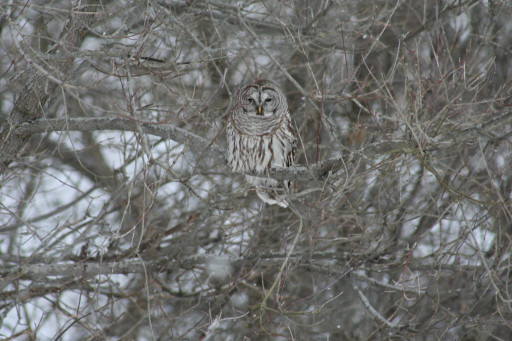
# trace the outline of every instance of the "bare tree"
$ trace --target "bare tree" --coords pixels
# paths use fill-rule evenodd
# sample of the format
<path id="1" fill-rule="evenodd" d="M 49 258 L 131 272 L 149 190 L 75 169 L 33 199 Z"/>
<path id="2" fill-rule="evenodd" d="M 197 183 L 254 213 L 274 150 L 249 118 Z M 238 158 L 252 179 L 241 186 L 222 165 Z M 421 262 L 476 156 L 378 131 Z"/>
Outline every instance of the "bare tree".
<path id="1" fill-rule="evenodd" d="M 512 25 L 512 4 L 503 0 L 393 1 L 284 0 L 260 1 L 60 1 L 12 1 L 0 4 L 0 124 L 0 338 L 24 340 L 244 340 L 365 340 L 369 339 L 440 340 L 508 340 L 512 332 L 512 204 Z M 224 130 L 234 92 L 241 82 L 260 78 L 273 79 L 285 90 L 299 138 L 296 167 L 270 170 L 272 178 L 294 181 L 289 208 L 264 205 L 240 175 L 226 168 Z"/>

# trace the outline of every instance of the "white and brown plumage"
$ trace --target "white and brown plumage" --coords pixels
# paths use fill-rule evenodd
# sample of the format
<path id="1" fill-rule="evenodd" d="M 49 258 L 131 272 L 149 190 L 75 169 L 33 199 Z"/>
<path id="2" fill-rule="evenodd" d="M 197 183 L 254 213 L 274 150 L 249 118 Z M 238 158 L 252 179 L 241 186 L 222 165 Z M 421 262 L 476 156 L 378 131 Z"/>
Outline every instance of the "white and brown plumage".
<path id="1" fill-rule="evenodd" d="M 246 175 L 247 182 L 256 187 L 256 191 L 261 200 L 270 204 L 277 204 L 283 207 L 287 207 L 288 203 L 285 198 L 290 185 L 289 181 L 280 182 L 267 176 L 268 170 L 272 167 L 288 167 L 294 164 L 295 159 L 296 137 L 292 124 L 285 95 L 277 84 L 268 80 L 259 80 L 243 84 L 238 91 L 226 129 L 226 133 L 228 144 L 228 164 L 234 172 L 250 172 L 261 176 Z"/>

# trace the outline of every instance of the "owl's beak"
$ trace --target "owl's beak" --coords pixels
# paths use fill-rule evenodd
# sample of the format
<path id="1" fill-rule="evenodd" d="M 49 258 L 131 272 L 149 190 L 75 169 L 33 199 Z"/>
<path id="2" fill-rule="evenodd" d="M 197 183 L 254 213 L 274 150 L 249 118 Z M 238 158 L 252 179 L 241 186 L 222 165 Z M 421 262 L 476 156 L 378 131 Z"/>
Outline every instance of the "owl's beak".
<path id="1" fill-rule="evenodd" d="M 262 115 L 262 106 L 259 106 L 257 107 L 258 115 Z"/>

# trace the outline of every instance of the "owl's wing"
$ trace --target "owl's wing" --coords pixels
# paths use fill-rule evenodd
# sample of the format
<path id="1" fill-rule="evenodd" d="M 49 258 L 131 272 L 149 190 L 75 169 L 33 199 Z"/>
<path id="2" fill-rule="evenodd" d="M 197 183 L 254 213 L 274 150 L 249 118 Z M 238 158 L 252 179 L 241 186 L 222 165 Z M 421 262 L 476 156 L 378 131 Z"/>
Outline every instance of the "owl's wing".
<path id="1" fill-rule="evenodd" d="M 296 140 L 294 140 L 291 150 L 287 157 L 286 164 L 287 167 L 293 166 L 295 164 L 296 148 Z"/>
<path id="2" fill-rule="evenodd" d="M 286 167 L 289 167 L 295 165 L 296 149 L 297 140 L 295 131 L 292 125 L 291 120 L 292 119 L 288 118 L 288 123 L 287 127 L 290 134 L 293 138 L 291 141 L 291 147 L 289 151 L 286 156 Z"/>

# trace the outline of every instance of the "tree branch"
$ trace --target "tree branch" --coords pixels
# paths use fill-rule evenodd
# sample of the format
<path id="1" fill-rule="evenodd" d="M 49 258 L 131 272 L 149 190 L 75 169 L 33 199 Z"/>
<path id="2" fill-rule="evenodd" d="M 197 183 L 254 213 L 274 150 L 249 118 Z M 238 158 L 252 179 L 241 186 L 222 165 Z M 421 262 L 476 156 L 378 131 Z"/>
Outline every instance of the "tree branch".
<path id="1" fill-rule="evenodd" d="M 16 134 L 25 135 L 40 133 L 59 131 L 91 131 L 114 130 L 139 132 L 138 126 L 143 133 L 153 135 L 172 140 L 185 145 L 195 152 L 203 152 L 210 142 L 206 139 L 170 124 L 158 124 L 139 121 L 116 117 L 100 117 L 98 118 L 72 118 L 54 119 L 38 120 L 33 122 L 20 125 L 15 131 Z M 218 157 L 224 157 L 225 151 L 213 143 L 209 150 L 214 153 Z"/>
<path id="2" fill-rule="evenodd" d="M 366 297 L 356 284 L 352 286 L 359 296 L 363 304 L 374 318 L 385 325 L 390 328 L 394 328 L 401 327 L 395 322 L 391 322 L 389 321 L 385 318 L 374 308 Z"/>
<path id="3" fill-rule="evenodd" d="M 73 64 L 74 59 L 70 57 L 72 52 L 81 45 L 87 35 L 89 28 L 96 19 L 94 15 L 101 2 L 96 0 L 90 0 L 81 5 L 81 1 L 77 1 L 77 5 L 72 9 L 70 18 L 63 29 L 56 48 L 49 53 L 61 58 L 51 70 L 44 70 L 34 63 L 30 57 L 21 48 L 19 44 L 17 44 L 20 53 L 30 66 L 38 70 L 21 91 L 7 122 L 0 128 L 0 175 L 29 140 L 29 136 L 12 133 L 18 124 L 34 120 L 43 117 L 43 108 L 49 99 L 54 96 L 59 86 L 63 85 Z"/>
<path id="4" fill-rule="evenodd" d="M 157 124 L 149 122 L 143 122 L 117 117 L 102 117 L 98 118 L 70 118 L 38 120 L 28 123 L 19 124 L 12 134 L 27 136 L 32 134 L 59 131 L 86 131 L 115 130 L 137 132 L 141 132 L 172 140 L 187 146 L 194 152 L 203 153 L 207 147 L 211 156 L 225 159 L 226 151 L 221 147 L 202 137 L 170 124 Z M 323 160 L 309 167 L 298 165 L 287 168 L 274 167 L 269 170 L 268 176 L 277 180 L 309 181 L 316 180 L 322 180 L 348 166 L 354 162 L 357 154 L 365 158 L 371 158 L 398 153 L 408 154 L 417 152 L 418 147 L 414 141 L 396 140 L 392 141 L 377 142 L 367 145 L 359 150 L 350 152 L 344 156 Z M 454 143 L 461 143 L 473 138 L 493 132 L 499 127 L 512 122 L 512 110 L 508 109 L 503 111 L 491 120 L 448 136 L 441 137 L 433 142 L 425 144 L 422 148 L 432 150 L 452 147 Z M 0 154 L 0 162 L 5 162 L 2 154 Z"/>
<path id="5" fill-rule="evenodd" d="M 40 263 L 23 265 L 19 268 L 13 267 L 7 272 L 2 272 L 2 277 L 11 279 L 18 278 L 25 279 L 29 278 L 38 281 L 47 281 L 49 276 L 57 276 L 79 278 L 90 278 L 101 275 L 140 273 L 147 271 L 171 271 L 177 267 L 188 268 L 219 262 L 223 264 L 228 263 L 234 267 L 247 266 L 273 267 L 282 265 L 286 261 L 296 267 L 304 268 L 313 272 L 331 275 L 349 275 L 359 280 L 373 286 L 397 292 L 406 292 L 419 295 L 425 294 L 425 288 L 407 287 L 385 283 L 363 275 L 357 274 L 352 267 L 340 266 L 337 262 L 333 262 L 333 256 L 329 253 L 314 253 L 308 257 L 299 252 L 288 255 L 280 253 L 274 254 L 260 255 L 246 259 L 242 257 L 232 257 L 213 255 L 195 255 L 179 258 L 179 260 L 169 259 L 164 256 L 157 260 L 131 259 L 115 262 L 88 261 L 84 263 L 79 261 L 71 263 L 59 262 L 47 264 Z M 326 265 L 326 260 L 332 262 Z"/>

